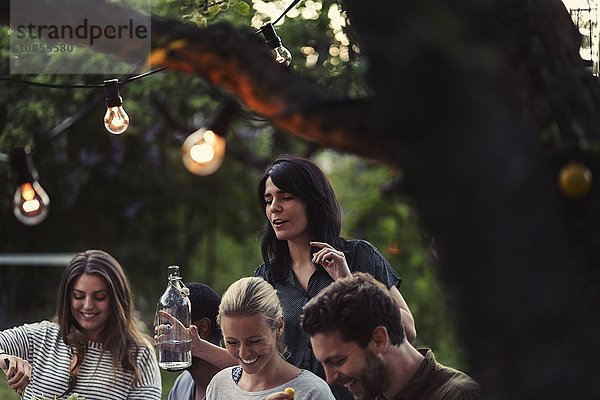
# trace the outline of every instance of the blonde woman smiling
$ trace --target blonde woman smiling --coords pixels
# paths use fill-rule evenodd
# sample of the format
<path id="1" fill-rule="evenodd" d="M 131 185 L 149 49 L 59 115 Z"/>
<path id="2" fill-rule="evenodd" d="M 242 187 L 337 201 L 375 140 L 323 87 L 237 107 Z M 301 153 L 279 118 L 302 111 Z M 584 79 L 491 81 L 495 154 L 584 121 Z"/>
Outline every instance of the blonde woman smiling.
<path id="1" fill-rule="evenodd" d="M 227 368 L 219 372 L 211 381 L 207 389 L 206 400 L 247 400 L 258 399 L 263 400 L 267 397 L 284 399 L 290 397 L 283 390 L 289 386 L 295 390 L 295 400 L 334 400 L 331 390 L 325 381 L 309 371 L 300 369 L 286 361 L 283 356 L 284 346 L 281 340 L 284 324 L 283 312 L 276 292 L 271 285 L 261 278 L 255 277 L 247 277 L 234 282 L 223 295 L 220 306 L 218 319 L 228 353 L 238 362 L 237 366 Z"/>

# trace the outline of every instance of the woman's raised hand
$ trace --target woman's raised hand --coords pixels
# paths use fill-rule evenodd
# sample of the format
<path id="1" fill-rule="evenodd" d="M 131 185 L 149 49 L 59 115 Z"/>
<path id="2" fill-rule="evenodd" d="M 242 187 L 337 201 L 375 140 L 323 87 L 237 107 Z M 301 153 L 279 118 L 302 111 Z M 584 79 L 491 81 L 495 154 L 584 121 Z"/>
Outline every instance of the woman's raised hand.
<path id="1" fill-rule="evenodd" d="M 18 357 L 5 354 L 2 354 L 0 362 L 2 369 L 6 375 L 8 385 L 16 392 L 21 395 L 30 381 L 31 377 L 32 368 L 29 362 Z"/>
<path id="2" fill-rule="evenodd" d="M 340 279 L 351 275 L 351 273 L 343 252 L 339 250 L 337 250 L 327 243 L 321 242 L 310 242 L 310 245 L 316 247 L 320 248 L 320 250 L 313 254 L 313 263 L 322 265 L 329 274 L 334 280 Z"/>

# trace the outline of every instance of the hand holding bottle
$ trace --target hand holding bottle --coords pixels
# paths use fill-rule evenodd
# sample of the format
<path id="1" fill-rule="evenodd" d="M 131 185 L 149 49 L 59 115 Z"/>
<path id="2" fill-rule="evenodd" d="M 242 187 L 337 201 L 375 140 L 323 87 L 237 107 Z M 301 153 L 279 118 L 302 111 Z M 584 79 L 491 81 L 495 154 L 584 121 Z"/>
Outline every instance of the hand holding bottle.
<path id="1" fill-rule="evenodd" d="M 154 338 L 156 346 L 157 345 L 164 342 L 168 343 L 168 342 L 177 338 L 189 336 L 190 334 L 190 328 L 185 326 L 176 318 L 167 312 L 158 310 L 157 313 L 157 324 L 154 329 L 155 334 Z"/>
<path id="2" fill-rule="evenodd" d="M 6 375 L 8 385 L 16 392 L 21 395 L 29 383 L 31 378 L 32 368 L 29 362 L 18 357 L 5 354 L 0 355 L 0 366 Z"/>

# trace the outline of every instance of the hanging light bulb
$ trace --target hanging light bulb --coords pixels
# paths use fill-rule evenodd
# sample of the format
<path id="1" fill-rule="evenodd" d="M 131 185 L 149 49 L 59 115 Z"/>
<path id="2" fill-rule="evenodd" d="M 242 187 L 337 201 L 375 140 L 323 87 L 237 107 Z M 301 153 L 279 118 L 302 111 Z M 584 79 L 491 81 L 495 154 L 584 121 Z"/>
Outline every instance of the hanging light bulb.
<path id="1" fill-rule="evenodd" d="M 288 66 L 290 65 L 292 58 L 290 51 L 283 46 L 280 37 L 276 33 L 274 28 L 271 22 L 266 22 L 260 29 L 265 39 L 265 43 L 271 48 L 276 62 L 283 65 Z"/>
<path id="2" fill-rule="evenodd" d="M 45 220 L 48 214 L 50 201 L 49 197 L 37 180 L 38 175 L 32 161 L 29 149 L 21 148 L 16 148 L 11 151 L 9 157 L 17 187 L 13 200 L 13 211 L 17 219 L 22 223 L 26 225 L 36 225 Z"/>
<path id="3" fill-rule="evenodd" d="M 558 180 L 559 188 L 564 195 L 570 198 L 581 198 L 589 192 L 592 184 L 592 174 L 588 167 L 584 163 L 577 161 L 571 161 L 562 167 L 559 173 Z"/>
<path id="4" fill-rule="evenodd" d="M 232 115 L 238 110 L 239 106 L 237 103 L 231 100 L 226 100 L 221 105 L 213 121 L 206 127 L 202 127 L 187 137 L 182 146 L 182 156 L 184 165 L 188 171 L 196 175 L 206 176 L 216 172 L 221 165 L 225 156 L 226 142 L 224 136 L 227 130 Z"/>
<path id="5" fill-rule="evenodd" d="M 106 92 L 106 102 L 107 110 L 104 119 L 104 125 L 109 132 L 116 135 L 123 133 L 129 125 L 129 118 L 122 106 L 123 102 L 118 90 L 118 79 L 104 80 Z"/>
<path id="6" fill-rule="evenodd" d="M 226 144 L 226 140 L 209 129 L 201 128 L 196 131 L 187 137 L 182 146 L 183 158 L 184 165 L 191 173 L 204 176 L 212 174 L 221 166 L 225 154 Z"/>

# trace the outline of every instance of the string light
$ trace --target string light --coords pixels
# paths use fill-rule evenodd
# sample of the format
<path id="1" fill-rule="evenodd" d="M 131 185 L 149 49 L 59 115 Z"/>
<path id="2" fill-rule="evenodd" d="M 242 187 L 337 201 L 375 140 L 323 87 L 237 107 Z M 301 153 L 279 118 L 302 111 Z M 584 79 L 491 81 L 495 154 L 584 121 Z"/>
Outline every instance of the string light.
<path id="1" fill-rule="evenodd" d="M 209 175 L 217 171 L 220 167 L 223 161 L 226 150 L 226 142 L 225 137 L 230 120 L 239 107 L 237 103 L 231 100 L 225 100 L 218 111 L 216 116 L 212 122 L 206 127 L 202 127 L 187 137 L 182 146 L 182 157 L 183 163 L 187 170 L 196 175 L 204 176 Z"/>
<path id="2" fill-rule="evenodd" d="M 123 133 L 129 125 L 129 117 L 122 106 L 123 102 L 118 90 L 119 83 L 117 79 L 113 79 L 104 81 L 106 92 L 106 102 L 107 110 L 104 119 L 104 125 L 109 132 L 116 135 Z"/>
<path id="3" fill-rule="evenodd" d="M 275 32 L 274 25 L 278 22 L 294 7 L 301 1 L 299 0 L 294 0 L 290 4 L 277 19 L 272 22 L 265 23 L 256 33 L 262 33 L 265 38 L 265 43 L 271 48 L 276 61 L 281 64 L 287 66 L 291 64 L 292 57 L 290 52 L 282 44 L 281 40 Z"/>
<path id="4" fill-rule="evenodd" d="M 216 172 L 221 165 L 225 154 L 226 144 L 226 139 L 210 130 L 203 127 L 199 129 L 187 137 L 182 146 L 183 163 L 188 171 L 196 175 L 206 176 Z"/>
<path id="5" fill-rule="evenodd" d="M 271 48 L 275 61 L 283 65 L 288 66 L 291 64 L 292 56 L 289 50 L 284 47 L 280 38 L 276 33 L 272 23 L 267 21 L 259 30 L 263 35 L 265 39 L 265 43 Z"/>
<path id="6" fill-rule="evenodd" d="M 226 147 L 225 133 L 231 117 L 240 106 L 231 100 L 226 100 L 214 121 L 205 128 L 201 128 L 187 137 L 182 146 L 183 163 L 190 172 L 199 175 L 208 175 L 214 173 L 222 164 Z M 48 214 L 50 201 L 49 197 L 37 180 L 38 175 L 32 161 L 29 149 L 15 148 L 10 153 L 8 158 L 12 166 L 18 186 L 13 199 L 13 210 L 18 220 L 27 225 L 35 225 L 44 221 Z M 123 108 L 123 101 L 118 90 L 119 86 L 129 82 L 164 70 L 166 68 L 159 68 L 152 71 L 130 77 L 119 83 L 118 79 L 105 80 L 103 84 L 87 85 L 56 84 L 22 80 L 0 76 L 0 82 L 7 82 L 25 84 L 32 86 L 55 88 L 93 88 L 104 87 L 106 91 L 105 101 L 107 109 L 104 119 L 104 125 L 109 132 L 116 135 L 123 133 L 130 124 L 129 117 Z M 301 0 L 294 0 L 275 21 L 264 24 L 256 33 L 263 33 L 267 45 L 271 48 L 277 62 L 286 66 L 290 66 L 292 55 L 283 45 L 273 26 Z M 69 117 L 65 122 L 56 127 L 52 131 L 54 139 L 77 121 Z M 0 153 L 0 161 L 5 161 L 6 156 Z"/>
<path id="7" fill-rule="evenodd" d="M 584 163 L 577 161 L 571 161 L 562 167 L 559 172 L 558 181 L 559 188 L 564 195 L 570 198 L 580 198 L 586 195 L 590 190 L 592 183 L 592 174 L 588 167 Z"/>
<path id="8" fill-rule="evenodd" d="M 36 225 L 44 221 L 48 214 L 50 202 L 49 197 L 38 181 L 38 174 L 33 164 L 29 148 L 18 147 L 10 151 L 9 158 L 17 187 L 13 199 L 13 211 L 17 219 L 22 223 L 26 225 Z"/>
<path id="9" fill-rule="evenodd" d="M 122 100 L 118 90 L 119 87 L 134 80 L 140 79 L 165 70 L 165 68 L 158 68 L 142 74 L 130 76 L 126 78 L 121 82 L 116 79 L 106 80 L 101 84 L 58 84 L 30 81 L 4 77 L 0 77 L 0 82 L 6 82 L 24 84 L 31 86 L 65 89 L 65 88 L 76 89 L 105 88 L 106 94 L 105 102 L 107 106 L 107 111 L 104 117 L 104 123 L 107 130 L 114 134 L 121 134 L 126 130 L 129 124 L 129 118 L 122 106 Z M 65 125 L 64 129 L 53 133 L 57 136 L 66 130 L 71 125 Z"/>
<path id="10" fill-rule="evenodd" d="M 7 155 L 0 153 L 0 162 L 10 161 L 17 188 L 13 197 L 13 211 L 17 219 L 25 225 L 37 225 L 45 220 L 49 212 L 50 198 L 38 181 L 38 174 L 32 162 L 30 148 L 15 148 Z M 104 84 L 56 84 L 22 80 L 5 77 L 0 77 L 0 82 L 6 82 L 24 84 L 31 86 L 54 88 L 105 88 L 107 108 L 114 103 L 121 103 L 113 105 L 122 109 L 122 100 L 119 95 L 118 90 L 119 83 L 117 79 L 104 81 Z M 75 115 L 68 118 L 50 131 L 51 139 L 56 138 L 83 117 L 93 110 L 96 105 L 96 101 L 87 106 Z M 111 121 L 110 115 L 105 116 L 105 125 L 108 116 L 109 123 L 106 129 L 112 128 L 111 132 L 118 134 L 123 132 L 129 124 L 129 118 L 123 110 L 122 122 Z M 126 78 L 120 85 L 165 70 L 165 68 L 159 68 L 148 72 Z M 127 123 L 123 128 L 125 119 Z"/>

